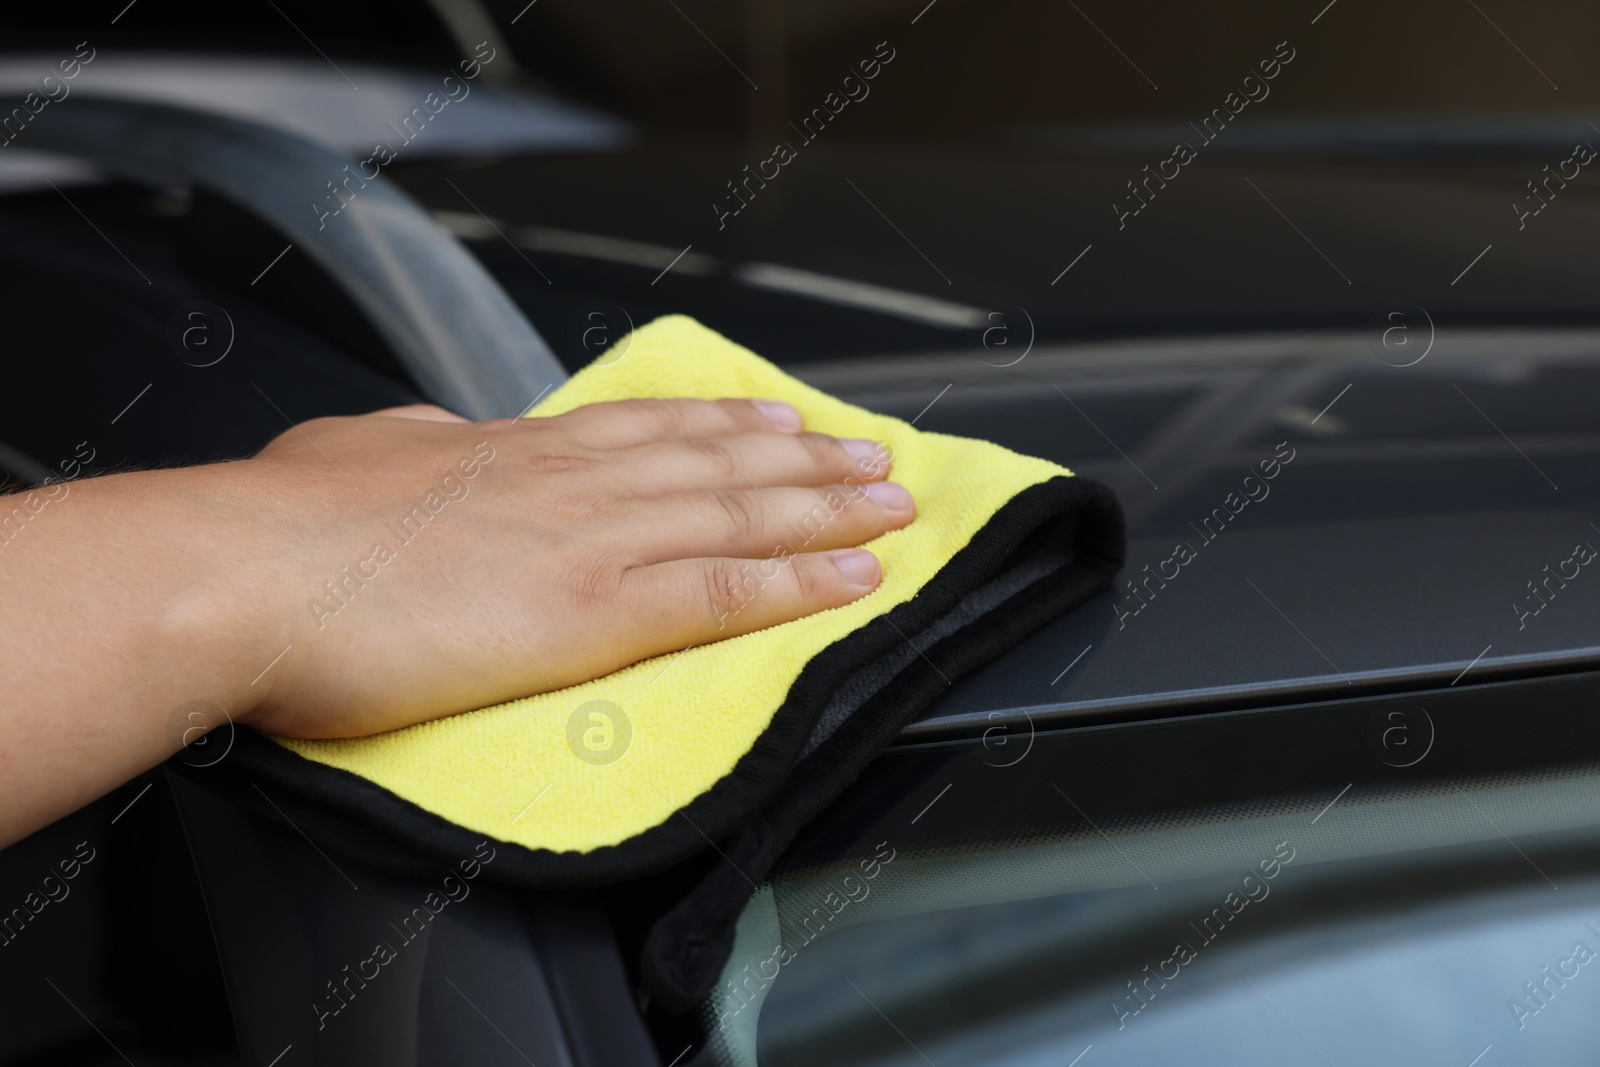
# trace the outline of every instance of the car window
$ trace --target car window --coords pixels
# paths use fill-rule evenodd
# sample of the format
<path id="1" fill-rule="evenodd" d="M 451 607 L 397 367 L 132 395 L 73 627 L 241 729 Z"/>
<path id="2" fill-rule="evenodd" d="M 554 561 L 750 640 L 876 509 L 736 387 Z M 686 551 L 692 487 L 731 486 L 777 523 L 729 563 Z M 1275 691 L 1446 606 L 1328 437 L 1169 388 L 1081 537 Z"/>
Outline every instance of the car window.
<path id="1" fill-rule="evenodd" d="M 1492 1047 L 1496 1063 L 1581 1062 L 1600 1035 L 1600 984 L 1591 975 L 1600 940 L 1591 928 L 1600 905 L 1600 883 L 1564 879 L 1559 898 L 1537 873 L 1460 897 L 1460 869 L 1428 873 L 1373 866 L 1351 891 L 1375 909 L 1358 917 L 1340 916 L 1338 906 L 1308 915 L 1305 871 L 1285 872 L 1280 885 L 1224 922 L 1214 918 L 1233 888 L 1225 881 L 1163 886 L 1178 891 L 1165 914 L 1141 917 L 1119 945 L 1093 944 L 1132 919 L 1122 891 L 1109 890 L 872 922 L 802 951 L 774 986 L 762 1009 L 756 1044 L 761 1067 L 816 1063 L 982 1065 L 1150 1064 L 1168 1062 L 1409 1064 L 1445 1058 L 1464 1065 Z M 1431 899 L 1382 903 L 1395 881 L 1429 885 Z"/>
<path id="2" fill-rule="evenodd" d="M 1468 1061 L 1491 1042 L 1531 1062 L 1564 1056 L 1593 1033 L 1579 980 L 1588 952 L 1600 951 L 1599 914 L 1600 739 L 1582 700 L 1562 701 L 1593 683 L 1585 675 L 1417 695 L 1049 732 L 1000 744 L 950 741 L 892 750 L 794 846 L 782 871 L 752 899 L 740 921 L 734 954 L 701 1014 L 717 1062 L 739 1066 L 802 1063 L 1067 1063 L 1093 1044 L 1097 1062 L 1148 1063 L 1184 1047 L 1242 1062 L 1283 1063 L 1321 1043 L 1332 1062 L 1407 1062 L 1421 1048 L 1437 1050 L 1439 1021 L 1449 1014 Z M 1521 729 L 1504 730 L 1507 709 L 1523 709 Z M 1421 1002 L 1414 1010 L 1381 1007 L 1409 995 Z M 1558 991 L 1573 1011 L 1551 1012 Z M 1565 1021 L 1534 1029 L 1534 1015 Z"/>

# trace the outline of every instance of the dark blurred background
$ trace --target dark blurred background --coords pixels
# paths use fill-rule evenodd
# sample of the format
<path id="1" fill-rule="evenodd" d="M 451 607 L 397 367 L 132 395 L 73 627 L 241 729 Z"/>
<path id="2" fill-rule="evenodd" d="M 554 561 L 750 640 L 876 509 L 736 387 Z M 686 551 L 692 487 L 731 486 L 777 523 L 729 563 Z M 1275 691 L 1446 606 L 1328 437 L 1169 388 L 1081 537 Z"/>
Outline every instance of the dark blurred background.
<path id="1" fill-rule="evenodd" d="M 235 5 L 208 12 L 139 0 L 111 27 L 127 0 L 100 0 L 62 12 L 16 12 L 7 19 L 7 52 L 49 52 L 85 39 L 114 48 L 315 56 L 311 42 L 330 56 L 399 64 L 449 64 L 460 57 L 449 29 L 487 14 L 528 78 L 667 134 L 768 139 L 824 95 L 880 39 L 907 46 L 891 78 L 874 87 L 875 106 L 852 116 L 847 137 L 985 138 L 1012 126 L 1155 116 L 1189 117 L 1210 107 L 1281 40 L 1303 47 L 1292 76 L 1273 86 L 1274 108 L 1284 114 L 1343 109 L 1542 112 L 1594 105 L 1600 90 L 1591 50 L 1600 33 L 1600 8 L 1573 2 L 1514 4 L 1443 0 L 1398 6 L 1365 0 L 1338 0 L 1312 25 L 1327 0 L 1286 4 L 1261 2 L 1044 4 L 1022 0 L 746 0 L 585 0 L 490 0 L 486 3 L 319 4 L 296 0 Z M 734 64 L 761 88 L 752 92 Z"/>

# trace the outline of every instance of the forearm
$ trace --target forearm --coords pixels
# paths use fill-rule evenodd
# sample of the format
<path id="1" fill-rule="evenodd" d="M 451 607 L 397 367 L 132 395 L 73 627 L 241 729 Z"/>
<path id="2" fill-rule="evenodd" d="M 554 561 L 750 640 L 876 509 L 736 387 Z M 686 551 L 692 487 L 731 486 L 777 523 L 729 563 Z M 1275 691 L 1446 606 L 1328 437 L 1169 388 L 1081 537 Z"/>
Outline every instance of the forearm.
<path id="1" fill-rule="evenodd" d="M 266 652 L 274 626 L 261 593 L 271 582 L 271 539 L 248 507 L 252 476 L 248 464 L 234 463 L 197 468 L 129 473 L 73 482 L 0 498 L 0 676 L 5 678 L 0 717 L 0 845 L 8 844 L 160 762 L 183 745 L 185 728 L 179 709 L 194 700 L 212 701 L 235 719 L 247 713 L 261 687 L 250 684 L 278 651 Z M 276 628 L 288 632 L 287 617 Z"/>

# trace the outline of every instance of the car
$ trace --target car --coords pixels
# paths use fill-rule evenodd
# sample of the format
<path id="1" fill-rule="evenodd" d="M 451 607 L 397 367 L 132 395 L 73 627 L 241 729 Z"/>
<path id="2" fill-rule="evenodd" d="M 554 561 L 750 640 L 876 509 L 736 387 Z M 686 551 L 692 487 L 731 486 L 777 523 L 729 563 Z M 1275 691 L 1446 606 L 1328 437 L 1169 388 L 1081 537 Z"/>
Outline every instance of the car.
<path id="1" fill-rule="evenodd" d="M 11 353 L 0 408 L 0 467 L 16 485 L 249 454 L 298 420 L 428 399 L 478 418 L 513 415 L 659 314 L 686 312 L 821 389 L 931 431 L 980 437 L 1064 464 L 1115 489 L 1128 519 L 1128 561 L 1115 586 L 956 682 L 801 833 L 746 903 L 722 977 L 695 1011 L 673 1014 L 642 992 L 637 955 L 651 921 L 717 854 L 622 885 L 535 894 L 480 877 L 379 982 L 347 983 L 373 938 L 432 889 L 431 875 L 323 849 L 316 828 L 242 802 L 221 784 L 234 734 L 201 707 L 174 708 L 175 759 L 0 854 L 0 1062 L 35 1063 L 753 1065 L 757 1064 L 1589 1063 L 1600 991 L 1600 825 L 1596 545 L 1600 545 L 1600 302 L 1588 280 L 1592 144 L 1579 9 L 1550 4 L 1518 25 L 1488 6 L 1377 13 L 1342 3 L 1291 11 L 1244 3 L 1163 12 L 1157 32 L 1132 8 L 1020 3 L 662 5 L 420 3 L 228 11 L 209 24 L 138 2 L 101 12 L 30 15 L 0 60 L 0 264 Z M 1427 44 L 1397 63 L 1375 58 L 1396 33 Z M 33 519 L 0 515 L 0 553 Z M 384 226 L 344 227 L 381 202 Z"/>

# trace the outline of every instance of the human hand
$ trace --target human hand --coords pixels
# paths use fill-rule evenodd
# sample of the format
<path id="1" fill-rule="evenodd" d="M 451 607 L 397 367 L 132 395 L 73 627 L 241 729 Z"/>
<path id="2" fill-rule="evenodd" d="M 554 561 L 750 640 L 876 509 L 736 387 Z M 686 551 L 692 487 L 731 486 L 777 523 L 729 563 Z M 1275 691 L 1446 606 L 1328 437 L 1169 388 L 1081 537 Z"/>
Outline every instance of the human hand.
<path id="1" fill-rule="evenodd" d="M 889 460 L 878 444 L 804 432 L 794 408 L 769 401 L 659 399 L 596 404 L 557 417 L 473 423 L 427 405 L 309 422 L 285 433 L 236 469 L 240 508 L 258 546 L 262 592 L 252 613 L 256 662 L 289 649 L 235 715 L 268 732 L 305 738 L 369 734 L 590 680 L 650 657 L 767 627 L 854 601 L 874 589 L 882 576 L 877 559 L 855 546 L 913 521 L 914 505 L 904 488 L 886 482 Z"/>

